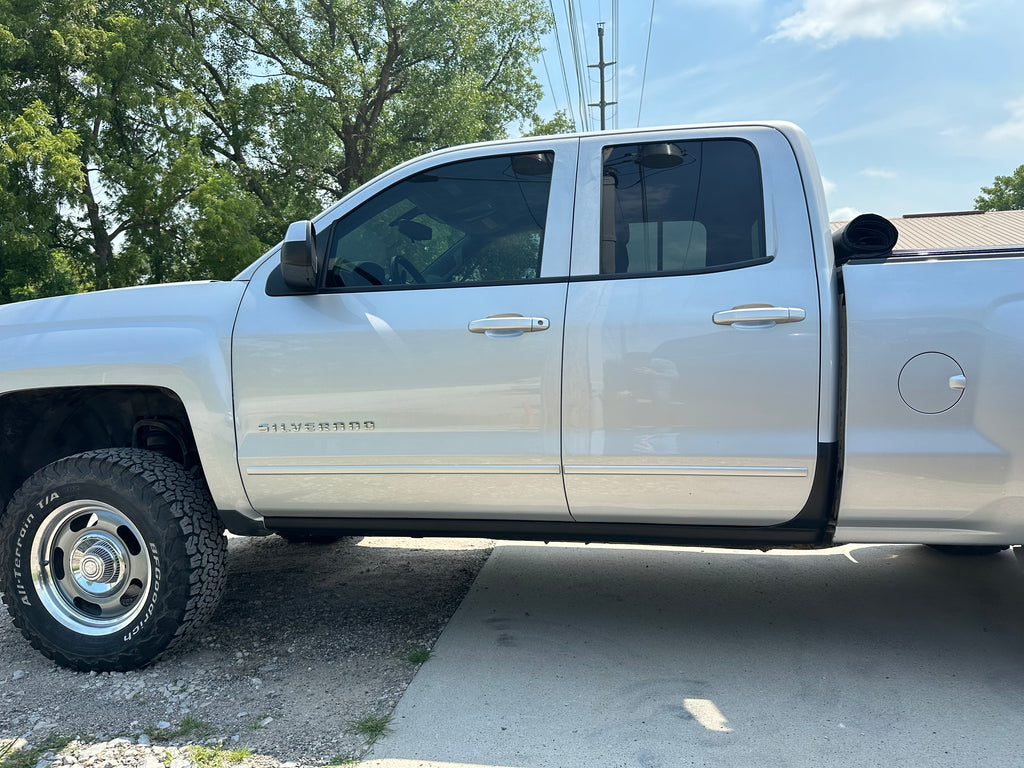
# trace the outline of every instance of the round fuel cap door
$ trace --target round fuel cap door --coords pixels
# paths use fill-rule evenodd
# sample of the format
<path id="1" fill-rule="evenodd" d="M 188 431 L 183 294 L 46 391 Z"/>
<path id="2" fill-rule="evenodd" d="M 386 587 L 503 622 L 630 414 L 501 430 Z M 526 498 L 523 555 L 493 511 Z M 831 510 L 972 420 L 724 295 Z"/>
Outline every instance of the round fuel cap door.
<path id="1" fill-rule="evenodd" d="M 900 373 L 898 387 L 903 400 L 911 409 L 924 414 L 938 414 L 950 409 L 957 403 L 962 396 L 966 385 L 966 380 L 962 369 L 955 359 L 945 354 L 936 352 L 926 352 L 911 358 L 904 366 Z"/>

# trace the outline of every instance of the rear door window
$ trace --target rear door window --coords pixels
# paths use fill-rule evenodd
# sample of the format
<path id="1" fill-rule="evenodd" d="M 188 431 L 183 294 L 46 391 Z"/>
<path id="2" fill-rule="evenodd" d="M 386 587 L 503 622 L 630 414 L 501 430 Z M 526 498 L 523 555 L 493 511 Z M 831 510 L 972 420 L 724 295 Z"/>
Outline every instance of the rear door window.
<path id="1" fill-rule="evenodd" d="M 746 266 L 766 262 L 764 211 L 760 166 L 753 145 L 740 139 L 644 143 L 604 147 L 603 169 L 600 270 L 602 274 L 632 275 L 704 272 Z"/>

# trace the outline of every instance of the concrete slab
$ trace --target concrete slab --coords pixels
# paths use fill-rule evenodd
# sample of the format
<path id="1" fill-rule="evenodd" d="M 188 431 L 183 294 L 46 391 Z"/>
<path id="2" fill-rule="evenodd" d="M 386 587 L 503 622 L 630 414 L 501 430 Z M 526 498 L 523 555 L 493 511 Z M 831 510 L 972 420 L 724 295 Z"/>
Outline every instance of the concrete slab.
<path id="1" fill-rule="evenodd" d="M 708 766 L 1020 766 L 1024 736 L 1021 691 L 1024 686 L 1024 580 L 1011 552 L 985 558 L 952 558 L 922 547 L 849 547 L 820 553 L 761 553 L 597 546 L 500 544 L 395 711 L 392 733 L 375 747 L 373 768 L 468 767 L 494 768 Z"/>

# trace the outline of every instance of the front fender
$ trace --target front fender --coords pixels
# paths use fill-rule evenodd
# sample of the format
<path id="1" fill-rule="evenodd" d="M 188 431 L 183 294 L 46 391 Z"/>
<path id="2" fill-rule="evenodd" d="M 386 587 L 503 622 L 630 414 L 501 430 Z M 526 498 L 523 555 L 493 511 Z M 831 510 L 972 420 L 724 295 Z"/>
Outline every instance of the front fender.
<path id="1" fill-rule="evenodd" d="M 240 480 L 235 454 L 231 376 L 231 335 L 236 312 L 247 282 L 235 281 L 149 286 L 45 299 L 0 307 L 0 394 L 58 387 L 120 386 L 160 387 L 174 392 L 186 408 L 209 487 L 217 508 L 253 514 Z"/>

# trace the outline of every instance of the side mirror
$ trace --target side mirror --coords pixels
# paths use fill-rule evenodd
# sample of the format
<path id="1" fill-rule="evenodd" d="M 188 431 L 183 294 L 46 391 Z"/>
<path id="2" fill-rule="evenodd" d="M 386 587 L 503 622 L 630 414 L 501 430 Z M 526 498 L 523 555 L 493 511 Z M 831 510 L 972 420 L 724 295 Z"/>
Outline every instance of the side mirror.
<path id="1" fill-rule="evenodd" d="M 289 225 L 280 251 L 281 275 L 288 288 L 298 293 L 314 293 L 317 288 L 317 272 L 318 262 L 315 245 L 315 229 L 309 220 L 295 222 Z"/>

